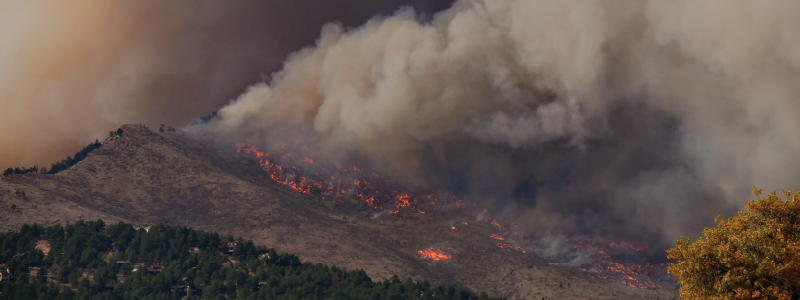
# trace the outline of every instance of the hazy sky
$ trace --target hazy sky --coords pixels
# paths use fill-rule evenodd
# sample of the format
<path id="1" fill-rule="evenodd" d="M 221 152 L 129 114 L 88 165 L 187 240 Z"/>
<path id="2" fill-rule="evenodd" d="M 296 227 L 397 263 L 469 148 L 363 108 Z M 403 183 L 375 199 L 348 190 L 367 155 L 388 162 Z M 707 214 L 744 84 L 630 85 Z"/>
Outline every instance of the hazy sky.
<path id="1" fill-rule="evenodd" d="M 128 1 L 81 0 L 69 1 L 32 1 L 0 0 L 0 128 L 0 168 L 18 166 L 47 165 L 72 154 L 96 138 L 103 139 L 106 133 L 125 123 L 167 124 L 181 126 L 217 110 L 239 94 L 249 85 L 263 80 L 279 69 L 288 54 L 312 43 L 318 38 L 322 24 L 339 21 L 347 26 L 357 26 L 377 14 L 390 14 L 406 4 L 430 13 L 449 7 L 449 0 L 392 0 L 388 1 L 342 0 L 323 1 L 311 0 L 220 1 L 200 0 L 160 1 L 156 0 Z"/>

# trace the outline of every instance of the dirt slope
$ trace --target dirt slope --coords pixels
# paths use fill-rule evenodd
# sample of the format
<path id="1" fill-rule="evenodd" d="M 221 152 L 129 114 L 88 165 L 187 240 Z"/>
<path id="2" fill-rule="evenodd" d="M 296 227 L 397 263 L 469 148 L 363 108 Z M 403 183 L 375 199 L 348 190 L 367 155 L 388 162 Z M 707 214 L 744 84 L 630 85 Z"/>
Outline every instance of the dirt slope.
<path id="1" fill-rule="evenodd" d="M 452 232 L 448 222 L 463 217 L 460 211 L 431 211 L 424 215 L 402 212 L 397 216 L 373 219 L 374 211 L 354 200 L 349 203 L 327 203 L 296 192 L 267 178 L 255 161 L 245 155 L 236 153 L 235 148 L 217 146 L 198 135 L 179 132 L 158 133 L 138 125 L 125 125 L 123 136 L 105 140 L 103 146 L 77 165 L 56 175 L 31 174 L 0 177 L 0 230 L 13 230 L 23 223 L 62 224 L 84 219 L 102 219 L 108 222 L 123 221 L 141 225 L 160 223 L 180 225 L 242 237 L 281 251 L 298 254 L 304 261 L 331 264 L 352 269 L 363 269 L 374 279 L 382 279 L 391 274 L 456 285 L 512 298 L 535 299 L 678 299 L 674 291 L 635 289 L 566 267 L 552 265 L 535 255 L 494 247 L 491 238 L 492 226 L 475 225 L 463 226 Z M 436 262 L 421 260 L 416 252 L 432 245 L 449 249 L 453 259 Z"/>

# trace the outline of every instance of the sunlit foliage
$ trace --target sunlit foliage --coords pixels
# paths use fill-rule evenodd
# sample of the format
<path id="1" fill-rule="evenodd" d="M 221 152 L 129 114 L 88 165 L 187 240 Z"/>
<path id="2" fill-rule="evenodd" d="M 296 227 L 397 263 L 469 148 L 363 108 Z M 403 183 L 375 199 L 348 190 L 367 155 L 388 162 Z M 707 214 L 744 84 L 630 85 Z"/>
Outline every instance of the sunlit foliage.
<path id="1" fill-rule="evenodd" d="M 667 268 L 670 273 L 677 276 L 680 287 L 680 296 L 685 299 L 800 299 L 800 188 L 793 196 L 791 191 L 783 191 L 785 199 L 778 197 L 774 191 L 765 197 L 746 202 L 746 210 L 740 211 L 736 216 L 723 220 L 720 215 L 714 220 L 718 223 L 716 228 L 706 228 L 699 239 L 693 242 L 683 237 L 676 241 L 675 248 L 668 250 L 668 257 L 678 261 Z M 760 195 L 762 191 L 754 186 L 753 195 Z"/>

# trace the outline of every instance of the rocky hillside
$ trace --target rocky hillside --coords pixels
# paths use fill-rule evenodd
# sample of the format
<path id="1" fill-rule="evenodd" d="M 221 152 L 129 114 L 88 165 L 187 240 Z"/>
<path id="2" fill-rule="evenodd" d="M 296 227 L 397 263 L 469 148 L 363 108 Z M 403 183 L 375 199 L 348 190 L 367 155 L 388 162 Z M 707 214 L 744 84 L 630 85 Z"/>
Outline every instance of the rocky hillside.
<path id="1" fill-rule="evenodd" d="M 351 269 L 364 269 L 373 279 L 382 279 L 392 274 L 488 292 L 498 296 L 529 299 L 677 299 L 674 291 L 634 289 L 566 266 L 553 265 L 547 260 L 533 254 L 495 247 L 492 238 L 493 226 L 477 224 L 451 229 L 452 220 L 461 220 L 465 212 L 456 210 L 430 211 L 425 214 L 405 213 L 373 219 L 374 210 L 354 199 L 338 203 L 325 202 L 297 192 L 270 179 L 252 157 L 237 152 L 235 146 L 214 142 L 213 136 L 197 132 L 156 132 L 140 125 L 125 125 L 122 135 L 106 139 L 101 147 L 73 167 L 54 175 L 32 173 L 0 177 L 0 230 L 14 230 L 23 223 L 64 224 L 82 220 L 102 219 L 109 223 L 123 221 L 143 226 L 160 223 L 186 226 L 242 237 L 281 251 L 298 254 L 305 262 L 318 262 Z M 433 246 L 447 249 L 451 259 L 439 261 L 422 260 L 417 251 Z"/>

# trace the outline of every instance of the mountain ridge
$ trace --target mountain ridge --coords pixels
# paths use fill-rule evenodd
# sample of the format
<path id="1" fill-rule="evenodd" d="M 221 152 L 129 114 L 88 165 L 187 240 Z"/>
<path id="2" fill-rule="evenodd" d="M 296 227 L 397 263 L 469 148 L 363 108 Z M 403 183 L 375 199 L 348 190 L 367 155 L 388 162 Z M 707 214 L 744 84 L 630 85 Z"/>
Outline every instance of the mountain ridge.
<path id="1" fill-rule="evenodd" d="M 552 265 L 547 260 L 535 255 L 494 247 L 489 237 L 492 231 L 488 226 L 469 225 L 453 232 L 445 222 L 465 216 L 461 211 L 431 211 L 424 215 L 400 212 L 397 217 L 374 219 L 372 209 L 354 199 L 337 203 L 325 202 L 294 191 L 269 179 L 255 159 L 236 152 L 235 145 L 221 142 L 219 138 L 200 125 L 185 131 L 158 133 L 140 125 L 123 125 L 121 135 L 108 138 L 84 160 L 57 174 L 20 174 L 0 177 L 0 230 L 13 230 L 25 222 L 46 225 L 73 223 L 79 220 L 102 219 L 109 223 L 121 221 L 143 225 L 156 224 L 181 225 L 242 237 L 281 251 L 298 254 L 305 262 L 319 262 L 351 269 L 364 269 L 372 278 L 379 280 L 391 274 L 453 285 L 505 297 L 532 299 L 677 299 L 677 292 L 665 290 L 638 290 L 569 267 Z M 453 259 L 433 262 L 421 259 L 416 252 L 432 245 L 448 249 Z"/>

